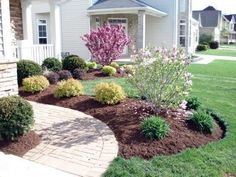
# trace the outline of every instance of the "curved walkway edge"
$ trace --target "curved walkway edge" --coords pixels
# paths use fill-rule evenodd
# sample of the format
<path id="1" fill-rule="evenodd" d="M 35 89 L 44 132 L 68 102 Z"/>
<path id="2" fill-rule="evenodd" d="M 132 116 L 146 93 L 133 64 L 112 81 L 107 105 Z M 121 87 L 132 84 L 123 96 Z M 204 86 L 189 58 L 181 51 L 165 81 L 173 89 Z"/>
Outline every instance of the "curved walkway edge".
<path id="1" fill-rule="evenodd" d="M 66 108 L 50 105 L 41 104 L 33 102 L 30 102 L 33 106 L 35 118 L 35 124 L 34 131 L 42 136 L 42 142 L 35 148 L 26 153 L 23 158 L 51 167 L 58 169 L 76 176 L 91 177 L 97 177 L 102 175 L 108 167 L 113 159 L 117 156 L 118 150 L 118 144 L 113 133 L 107 125 L 100 121 L 90 116 L 78 111 Z"/>

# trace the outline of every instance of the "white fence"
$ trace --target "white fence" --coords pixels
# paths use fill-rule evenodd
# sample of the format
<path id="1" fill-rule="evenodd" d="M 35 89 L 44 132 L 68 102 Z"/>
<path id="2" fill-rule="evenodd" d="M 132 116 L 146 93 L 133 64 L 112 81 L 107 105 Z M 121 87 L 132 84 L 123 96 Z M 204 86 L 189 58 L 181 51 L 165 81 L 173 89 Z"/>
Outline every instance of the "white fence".
<path id="1" fill-rule="evenodd" d="M 21 60 L 22 59 L 26 59 L 31 60 L 41 65 L 44 59 L 50 57 L 55 57 L 55 53 L 54 46 L 53 44 L 47 44 L 45 45 L 39 45 L 25 46 L 21 47 L 17 46 L 13 48 L 13 53 L 14 57 Z"/>

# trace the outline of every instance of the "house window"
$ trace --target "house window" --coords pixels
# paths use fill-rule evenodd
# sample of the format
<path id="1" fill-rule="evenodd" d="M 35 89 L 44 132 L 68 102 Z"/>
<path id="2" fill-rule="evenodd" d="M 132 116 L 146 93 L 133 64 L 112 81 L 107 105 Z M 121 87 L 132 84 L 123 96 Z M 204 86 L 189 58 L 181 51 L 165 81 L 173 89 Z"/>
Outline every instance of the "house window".
<path id="1" fill-rule="evenodd" d="M 186 46 L 186 21 L 184 20 L 180 20 L 180 30 L 179 37 L 180 35 L 179 42 L 182 47 L 184 47 Z"/>
<path id="2" fill-rule="evenodd" d="M 38 23 L 38 40 L 39 44 L 47 44 L 48 40 L 47 35 L 47 21 L 45 20 L 39 20 Z"/>
<path id="3" fill-rule="evenodd" d="M 98 17 L 96 17 L 95 21 L 96 25 L 96 28 L 97 30 L 100 26 L 100 18 Z"/>

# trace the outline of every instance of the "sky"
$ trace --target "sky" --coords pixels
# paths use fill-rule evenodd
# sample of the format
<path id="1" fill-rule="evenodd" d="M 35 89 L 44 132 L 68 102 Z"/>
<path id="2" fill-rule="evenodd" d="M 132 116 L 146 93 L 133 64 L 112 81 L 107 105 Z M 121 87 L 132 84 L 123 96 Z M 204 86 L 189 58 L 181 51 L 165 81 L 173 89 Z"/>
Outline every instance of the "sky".
<path id="1" fill-rule="evenodd" d="M 214 7 L 218 10 L 220 10 L 224 12 L 222 13 L 228 14 L 232 14 L 230 13 L 236 14 L 236 0 L 192 0 L 193 2 L 193 10 L 201 10 L 210 5 Z"/>

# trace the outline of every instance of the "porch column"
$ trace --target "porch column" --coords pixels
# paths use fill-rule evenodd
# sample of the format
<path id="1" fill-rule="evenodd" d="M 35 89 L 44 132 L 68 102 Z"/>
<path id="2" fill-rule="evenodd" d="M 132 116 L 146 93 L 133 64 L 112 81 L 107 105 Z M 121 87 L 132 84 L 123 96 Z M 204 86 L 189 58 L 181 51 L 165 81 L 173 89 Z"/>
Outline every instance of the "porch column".
<path id="1" fill-rule="evenodd" d="M 3 41 L 3 47 L 4 53 L 3 51 L 4 58 L 9 59 L 11 59 L 13 56 L 12 48 L 11 43 L 11 30 L 10 15 L 10 11 L 9 0 L 3 0 L 0 2 L 1 7 L 1 11 L 0 14 L 3 16 L 1 17 L 2 21 Z"/>
<path id="2" fill-rule="evenodd" d="M 55 51 L 55 57 L 61 59 L 61 26 L 61 11 L 60 7 L 59 0 L 50 0 L 50 21 L 51 41 L 54 46 Z"/>
<path id="3" fill-rule="evenodd" d="M 33 31 L 32 27 L 33 29 L 32 20 L 32 7 L 31 0 L 21 0 L 22 10 L 23 27 L 23 31 L 24 39 L 25 41 L 26 39 L 29 44 L 33 44 Z"/>
<path id="4" fill-rule="evenodd" d="M 146 47 L 145 45 L 146 37 L 146 16 L 145 11 L 138 11 L 138 24 L 137 29 L 138 27 L 137 32 L 137 47 L 138 49 L 142 49 Z"/>

